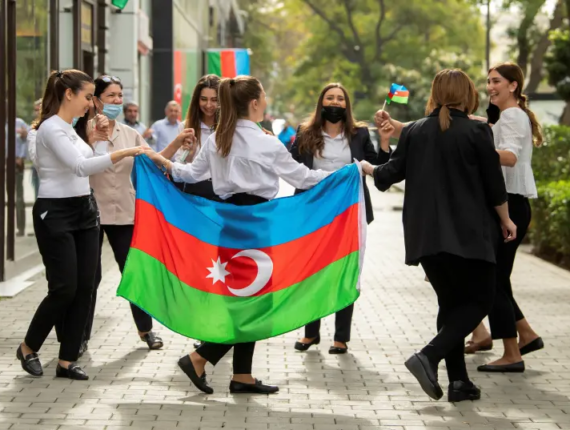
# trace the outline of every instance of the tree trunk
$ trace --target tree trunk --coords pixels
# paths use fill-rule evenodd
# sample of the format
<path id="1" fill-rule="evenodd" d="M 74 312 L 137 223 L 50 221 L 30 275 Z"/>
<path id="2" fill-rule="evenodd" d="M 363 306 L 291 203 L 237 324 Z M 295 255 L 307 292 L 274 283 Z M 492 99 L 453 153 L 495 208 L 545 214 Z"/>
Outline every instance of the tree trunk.
<path id="1" fill-rule="evenodd" d="M 535 93 L 542 80 L 543 76 L 542 74 L 543 70 L 544 57 L 551 43 L 549 39 L 549 32 L 556 29 L 562 25 L 564 17 L 564 0 L 558 0 L 551 20 L 550 21 L 549 29 L 541 36 L 533 53 L 530 65 L 530 75 L 528 83 L 525 90 L 528 93 Z"/>
<path id="2" fill-rule="evenodd" d="M 517 43 L 518 51 L 517 62 L 526 76 L 528 62 L 530 54 L 530 48 L 529 31 L 533 24 L 536 16 L 544 2 L 543 0 L 540 4 L 531 2 L 524 10 L 524 15 L 517 32 Z"/>
<path id="3" fill-rule="evenodd" d="M 570 100 L 567 100 L 566 103 L 564 110 L 559 120 L 560 125 L 570 126 Z"/>

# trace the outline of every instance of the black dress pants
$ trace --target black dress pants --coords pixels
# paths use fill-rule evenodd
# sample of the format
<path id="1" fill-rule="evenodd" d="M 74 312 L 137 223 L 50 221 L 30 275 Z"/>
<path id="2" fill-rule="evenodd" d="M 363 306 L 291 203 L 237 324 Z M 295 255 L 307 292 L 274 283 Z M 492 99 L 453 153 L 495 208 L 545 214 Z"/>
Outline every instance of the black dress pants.
<path id="1" fill-rule="evenodd" d="M 97 258 L 99 251 L 99 223 L 97 206 L 94 197 L 91 195 L 71 198 L 37 198 L 33 210 L 33 222 L 38 245 L 48 276 L 48 294 L 37 308 L 25 338 L 25 343 L 34 351 L 39 351 L 53 327 L 58 324 L 59 338 L 60 342 L 59 359 L 72 362 L 77 360 L 80 347 L 89 312 L 97 267 Z"/>
<path id="2" fill-rule="evenodd" d="M 492 306 L 495 292 L 496 272 L 495 264 L 479 260 L 468 259 L 445 253 L 422 258 L 421 263 L 437 295 L 439 307 L 437 319 L 437 327 L 438 333 L 435 337 L 422 351 L 436 366 L 441 360 L 445 359 L 450 382 L 462 380 L 469 381 L 464 358 L 464 341 L 466 336 L 471 333 L 488 313 Z"/>
<path id="3" fill-rule="evenodd" d="M 346 343 L 350 341 L 351 329 L 351 324 L 354 307 L 353 303 L 335 314 L 335 330 L 334 341 L 339 342 Z M 320 334 L 321 319 L 319 319 L 310 323 L 305 326 L 305 338 L 317 338 Z"/>
<path id="4" fill-rule="evenodd" d="M 95 286 L 93 292 L 91 306 L 87 323 L 85 329 L 84 340 L 89 340 L 91 335 L 96 305 L 97 291 L 102 278 L 102 273 L 101 256 L 104 234 L 106 234 L 118 265 L 121 273 L 123 273 L 124 268 L 132 240 L 134 225 L 101 225 L 99 237 L 99 245 L 100 249 L 98 261 Z M 152 319 L 149 315 L 132 303 L 130 305 L 132 314 L 138 331 L 143 332 L 147 332 L 151 331 L 153 326 Z"/>
<path id="5" fill-rule="evenodd" d="M 220 344 L 209 342 L 204 342 L 195 350 L 198 354 L 212 364 L 216 365 L 219 361 L 230 349 L 234 348 L 233 359 L 233 374 L 252 374 L 252 367 L 253 355 L 255 347 L 255 342 L 251 342 L 234 344 Z M 243 193 L 245 194 L 235 194 L 224 202 L 242 206 L 246 206 L 258 204 L 266 202 L 267 200 L 257 196 Z"/>
<path id="6" fill-rule="evenodd" d="M 516 322 L 525 318 L 517 303 L 513 295 L 512 287 L 510 278 L 512 273 L 517 250 L 526 235 L 531 219 L 531 208 L 528 199 L 520 195 L 514 194 L 508 194 L 509 216 L 517 227 L 517 238 L 513 241 L 507 243 L 501 242 L 498 247 L 497 258 L 497 271 L 496 296 L 494 304 L 489 316 L 491 334 L 493 339 L 500 339 L 517 338 Z"/>

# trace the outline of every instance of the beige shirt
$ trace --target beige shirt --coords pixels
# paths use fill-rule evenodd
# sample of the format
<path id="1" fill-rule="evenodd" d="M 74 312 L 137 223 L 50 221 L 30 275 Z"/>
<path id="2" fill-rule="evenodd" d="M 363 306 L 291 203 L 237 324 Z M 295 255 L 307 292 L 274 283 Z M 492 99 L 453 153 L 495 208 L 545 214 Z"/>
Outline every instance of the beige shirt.
<path id="1" fill-rule="evenodd" d="M 100 213 L 100 224 L 105 225 L 125 225 L 134 224 L 135 202 L 135 191 L 131 181 L 131 174 L 134 162 L 134 157 L 128 157 L 106 169 L 104 172 L 90 176 L 90 184 L 94 192 Z M 142 137 L 137 131 L 126 125 L 116 121 L 112 136 L 109 141 L 95 143 L 94 148 L 95 155 L 99 155 L 137 146 L 148 146 Z"/>

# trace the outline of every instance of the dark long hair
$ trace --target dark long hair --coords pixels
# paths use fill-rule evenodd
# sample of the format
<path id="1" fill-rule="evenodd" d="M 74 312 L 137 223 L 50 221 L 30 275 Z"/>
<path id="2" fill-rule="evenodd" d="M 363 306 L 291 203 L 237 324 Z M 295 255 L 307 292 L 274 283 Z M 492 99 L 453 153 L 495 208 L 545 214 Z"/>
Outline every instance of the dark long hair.
<path id="1" fill-rule="evenodd" d="M 110 85 L 115 84 L 119 85 L 122 90 L 123 86 L 121 80 L 113 76 L 106 75 L 102 75 L 94 80 L 95 87 L 94 96 L 98 98 L 101 96 Z M 89 144 L 88 140 L 87 129 L 87 125 L 91 115 L 91 111 L 88 111 L 85 115 L 78 120 L 75 127 L 76 132 L 83 140 Z"/>
<path id="2" fill-rule="evenodd" d="M 322 156 L 322 152 L 324 148 L 323 126 L 325 121 L 321 115 L 323 107 L 323 102 L 325 95 L 330 89 L 337 88 L 342 89 L 346 103 L 346 119 L 343 124 L 343 132 L 349 143 L 352 137 L 356 133 L 356 129 L 365 125 L 356 121 L 353 116 L 350 98 L 346 89 L 339 83 L 330 83 L 323 88 L 319 96 L 315 110 L 309 119 L 301 125 L 300 130 L 301 134 L 298 146 L 300 152 L 315 155 Z"/>
<path id="3" fill-rule="evenodd" d="M 533 111 L 528 107 L 528 97 L 523 93 L 524 79 L 524 73 L 518 64 L 510 62 L 505 62 L 490 68 L 489 73 L 495 69 L 500 75 L 511 83 L 516 81 L 517 85 L 513 95 L 516 97 L 519 107 L 527 114 L 530 120 L 532 129 L 533 141 L 534 145 L 538 147 L 542 145 L 544 139 L 543 138 L 542 129 Z"/>
<path id="4" fill-rule="evenodd" d="M 37 125 L 36 129 L 39 129 L 42 123 L 59 112 L 66 90 L 70 89 L 75 95 L 81 90 L 86 83 L 93 83 L 93 79 L 85 73 L 79 70 L 70 69 L 62 71 L 53 71 L 50 75 L 47 82 L 42 100 L 42 105 L 39 123 Z"/>
<path id="5" fill-rule="evenodd" d="M 202 113 L 200 109 L 200 97 L 203 89 L 208 88 L 215 90 L 217 94 L 218 92 L 221 79 L 216 75 L 211 74 L 204 76 L 200 79 L 193 92 L 192 98 L 188 109 L 185 121 L 185 128 L 190 128 L 194 129 L 198 144 L 199 146 L 201 141 L 201 121 Z M 219 112 L 217 111 L 215 116 L 213 129 L 216 128 L 218 120 Z"/>
<path id="6" fill-rule="evenodd" d="M 239 76 L 235 78 L 226 78 L 221 80 L 219 88 L 219 104 L 220 108 L 219 121 L 215 136 L 217 149 L 222 157 L 227 157 L 231 150 L 233 135 L 234 135 L 238 119 L 247 117 L 249 113 L 249 105 L 251 101 L 260 99 L 262 92 L 261 84 L 257 78 L 249 76 Z"/>

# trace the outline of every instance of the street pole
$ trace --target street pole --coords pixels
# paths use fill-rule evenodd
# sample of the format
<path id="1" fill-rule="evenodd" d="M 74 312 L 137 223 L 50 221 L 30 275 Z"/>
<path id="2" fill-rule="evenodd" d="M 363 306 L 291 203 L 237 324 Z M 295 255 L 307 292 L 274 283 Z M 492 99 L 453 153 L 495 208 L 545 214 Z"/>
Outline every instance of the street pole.
<path id="1" fill-rule="evenodd" d="M 11 261 L 15 261 L 15 196 L 16 174 L 16 156 L 15 152 L 16 148 L 16 0 L 8 0 L 7 17 L 7 67 L 8 77 L 7 81 L 8 91 L 8 110 L 7 114 L 8 120 L 8 152 L 6 161 L 7 209 L 7 229 L 6 258 Z"/>
<path id="2" fill-rule="evenodd" d="M 5 281 L 5 275 L 4 268 L 5 264 L 5 207 L 6 200 L 5 191 L 5 180 L 6 138 L 5 127 L 1 126 L 6 124 L 6 77 L 5 73 L 6 67 L 6 0 L 0 0 L 0 209 L 0 281 Z"/>
<path id="3" fill-rule="evenodd" d="M 491 6 L 491 0 L 487 0 L 487 4 L 486 27 L 486 68 L 487 72 L 489 70 L 491 66 L 490 59 L 490 48 L 491 50 L 490 44 L 491 22 L 491 14 L 490 10 Z"/>

